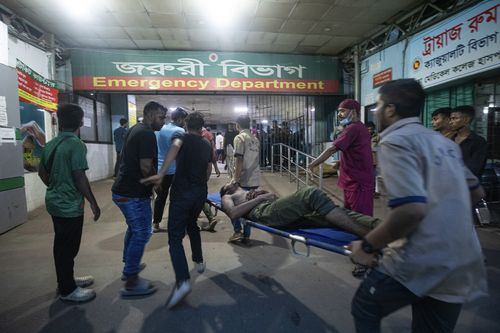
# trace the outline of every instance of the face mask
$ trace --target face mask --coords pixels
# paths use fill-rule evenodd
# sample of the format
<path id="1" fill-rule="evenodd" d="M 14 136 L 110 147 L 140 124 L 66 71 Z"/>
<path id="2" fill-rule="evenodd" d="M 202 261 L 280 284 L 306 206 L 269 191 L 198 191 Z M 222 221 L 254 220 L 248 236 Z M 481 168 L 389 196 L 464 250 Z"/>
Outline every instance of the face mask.
<path id="1" fill-rule="evenodd" d="M 345 126 L 349 125 L 352 121 L 352 111 L 350 111 L 349 115 L 343 119 L 339 122 L 340 125 Z"/>

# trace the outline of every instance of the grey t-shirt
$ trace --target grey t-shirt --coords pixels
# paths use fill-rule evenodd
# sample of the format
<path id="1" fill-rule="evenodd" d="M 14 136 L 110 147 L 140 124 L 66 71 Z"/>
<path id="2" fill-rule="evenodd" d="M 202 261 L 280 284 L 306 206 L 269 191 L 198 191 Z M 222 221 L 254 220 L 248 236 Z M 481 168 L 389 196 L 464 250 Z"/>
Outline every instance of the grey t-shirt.
<path id="1" fill-rule="evenodd" d="M 396 242 L 386 249 L 378 269 L 394 278 L 418 296 L 429 296 L 446 302 L 461 303 L 487 294 L 487 282 L 481 247 L 473 225 L 469 190 L 480 185 L 479 181 L 464 165 L 460 149 L 455 143 L 436 132 L 422 126 L 418 118 L 405 118 L 388 127 L 381 135 L 378 153 L 378 161 L 386 187 L 388 202 L 388 206 L 392 208 L 408 203 L 427 203 L 427 214 L 415 231 L 405 239 Z"/>

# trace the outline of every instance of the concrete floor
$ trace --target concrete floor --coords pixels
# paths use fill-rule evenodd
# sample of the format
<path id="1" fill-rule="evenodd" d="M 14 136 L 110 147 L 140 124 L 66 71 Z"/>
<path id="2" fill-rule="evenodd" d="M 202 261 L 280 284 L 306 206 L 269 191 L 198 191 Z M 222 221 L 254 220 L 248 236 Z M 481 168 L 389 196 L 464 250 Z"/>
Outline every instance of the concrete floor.
<path id="1" fill-rule="evenodd" d="M 192 269 L 193 291 L 181 305 L 169 312 L 164 305 L 174 283 L 174 277 L 168 253 L 166 233 L 154 234 L 148 245 L 143 259 L 148 265 L 141 276 L 154 281 L 159 290 L 152 297 L 130 300 L 120 299 L 118 292 L 122 285 L 120 278 L 122 268 L 121 255 L 125 225 L 121 214 L 111 201 L 110 188 L 113 180 L 105 180 L 91 184 L 102 210 L 101 221 L 94 223 L 87 209 L 81 248 L 75 264 L 76 275 L 92 274 L 95 278 L 96 300 L 82 305 L 68 305 L 58 300 L 55 292 L 56 284 L 52 255 L 53 230 L 50 218 L 43 208 L 31 213 L 28 222 L 0 236 L 0 285 L 4 287 L 0 302 L 0 332 L 183 332 L 353 332 L 350 302 L 359 281 L 351 276 L 352 265 L 348 258 L 313 248 L 310 259 L 292 255 L 287 240 L 256 230 L 252 231 L 253 244 L 250 248 L 228 244 L 227 240 L 232 233 L 232 228 L 227 218 L 220 215 L 216 233 L 202 233 L 204 255 L 207 262 L 207 271 L 201 276 Z M 456 332 L 500 332 L 500 234 L 498 229 L 480 229 L 479 233 L 487 257 L 491 296 L 465 306 L 457 326 Z M 383 332 L 410 332 L 410 310 L 404 309 L 383 320 Z M 295 191 L 296 186 L 277 174 L 263 174 L 264 186 L 282 195 Z M 227 175 L 210 179 L 209 191 L 217 191 L 227 180 Z M 185 247 L 189 256 L 189 246 L 186 240 Z M 382 204 L 377 203 L 377 214 Z"/>

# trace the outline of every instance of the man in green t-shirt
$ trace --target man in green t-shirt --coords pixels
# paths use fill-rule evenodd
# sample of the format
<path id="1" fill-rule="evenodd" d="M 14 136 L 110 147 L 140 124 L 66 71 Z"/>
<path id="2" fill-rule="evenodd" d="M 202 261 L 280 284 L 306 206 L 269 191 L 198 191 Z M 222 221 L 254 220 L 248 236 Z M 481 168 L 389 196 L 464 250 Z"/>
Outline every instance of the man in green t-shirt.
<path id="1" fill-rule="evenodd" d="M 73 272 L 74 260 L 79 250 L 82 233 L 84 209 L 84 197 L 89 201 L 94 217 L 94 221 L 97 221 L 100 215 L 100 209 L 91 190 L 85 171 L 88 167 L 86 157 L 87 150 L 85 145 L 78 137 L 79 129 L 82 125 L 83 111 L 80 106 L 73 104 L 65 104 L 58 107 L 57 115 L 59 122 L 59 136 L 47 143 L 42 155 L 39 171 L 39 176 L 47 187 L 45 199 L 46 209 L 52 217 L 55 234 L 53 251 L 60 299 L 64 301 L 77 302 L 83 302 L 91 300 L 95 297 L 95 290 L 83 288 L 90 285 L 94 282 L 92 276 L 74 277 Z"/>

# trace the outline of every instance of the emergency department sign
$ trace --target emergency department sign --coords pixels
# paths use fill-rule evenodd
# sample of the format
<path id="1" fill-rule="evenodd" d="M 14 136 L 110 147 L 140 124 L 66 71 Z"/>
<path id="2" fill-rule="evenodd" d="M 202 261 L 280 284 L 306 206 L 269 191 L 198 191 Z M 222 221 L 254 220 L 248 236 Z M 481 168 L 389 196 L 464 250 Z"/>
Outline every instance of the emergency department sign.
<path id="1" fill-rule="evenodd" d="M 410 39 L 408 48 L 407 69 L 408 76 L 419 80 L 425 89 L 458 78 L 500 67 L 500 21 L 497 15 L 500 10 L 500 1 L 494 0 L 481 2 L 481 3 L 464 11 L 450 19 L 446 20 L 419 34 Z"/>
<path id="2" fill-rule="evenodd" d="M 74 50 L 71 55 L 74 90 L 114 91 L 214 91 L 310 93 L 339 93 L 339 76 L 338 60 L 334 57 L 247 53 L 169 51 L 97 50 Z"/>

